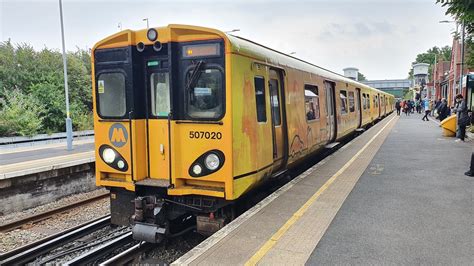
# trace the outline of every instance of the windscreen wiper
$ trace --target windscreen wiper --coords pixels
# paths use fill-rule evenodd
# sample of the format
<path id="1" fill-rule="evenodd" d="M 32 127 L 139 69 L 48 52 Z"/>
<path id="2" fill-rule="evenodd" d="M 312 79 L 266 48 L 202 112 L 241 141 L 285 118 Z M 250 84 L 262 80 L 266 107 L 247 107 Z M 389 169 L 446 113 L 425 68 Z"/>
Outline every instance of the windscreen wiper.
<path id="1" fill-rule="evenodd" d="M 199 60 L 201 61 L 198 61 L 190 78 L 186 86 L 185 90 L 188 91 L 194 88 L 196 84 L 197 81 L 201 75 L 201 70 L 204 65 L 204 61 L 203 60 Z"/>

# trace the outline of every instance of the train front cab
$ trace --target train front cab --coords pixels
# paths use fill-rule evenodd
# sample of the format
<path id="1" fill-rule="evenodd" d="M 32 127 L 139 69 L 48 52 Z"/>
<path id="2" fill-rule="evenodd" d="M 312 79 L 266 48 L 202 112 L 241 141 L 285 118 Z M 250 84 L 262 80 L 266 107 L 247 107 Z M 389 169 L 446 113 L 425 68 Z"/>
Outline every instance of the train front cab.
<path id="1" fill-rule="evenodd" d="M 155 243 L 161 239 L 151 239 L 153 234 L 160 235 L 170 234 L 167 220 L 176 219 L 190 211 L 213 212 L 223 202 L 233 199 L 232 117 L 230 63 L 225 36 L 221 32 L 199 27 L 172 25 L 167 27 L 138 31 L 122 31 L 98 43 L 94 48 L 92 54 L 94 109 L 94 119 L 96 151 L 96 184 L 111 189 L 111 211 L 113 223 L 125 225 L 134 224 L 134 234 L 140 239 Z M 159 219 L 159 224 L 152 224 Z"/>

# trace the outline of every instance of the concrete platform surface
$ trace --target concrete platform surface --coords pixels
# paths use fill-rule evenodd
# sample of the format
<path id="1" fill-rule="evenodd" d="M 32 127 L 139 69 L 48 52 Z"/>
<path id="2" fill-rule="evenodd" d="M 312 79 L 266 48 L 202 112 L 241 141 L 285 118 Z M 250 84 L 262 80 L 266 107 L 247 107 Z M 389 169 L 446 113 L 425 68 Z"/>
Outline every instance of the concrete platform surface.
<path id="1" fill-rule="evenodd" d="M 441 130 L 436 124 L 422 121 L 420 115 L 412 115 L 408 117 L 402 116 L 373 160 L 341 208 L 336 217 L 307 262 L 308 265 L 343 264 L 468 265 L 474 265 L 474 178 L 462 174 L 468 170 L 470 157 L 474 146 L 474 142 L 456 143 L 453 138 L 442 137 Z"/>
<path id="2" fill-rule="evenodd" d="M 462 175 L 467 169 L 473 143 L 455 143 L 454 139 L 441 137 L 441 130 L 436 124 L 421 121 L 421 116 L 401 117 L 391 115 L 268 197 L 172 264 L 179 265 L 258 265 L 397 264 L 470 264 L 474 259 L 473 204 L 472 200 L 474 179 Z"/>
<path id="3" fill-rule="evenodd" d="M 13 177 L 61 168 L 95 161 L 94 154 L 94 143 L 93 139 L 74 141 L 73 151 L 67 151 L 65 143 L 57 143 L 33 146 L 29 147 L 20 147 L 9 149 L 4 149 L 0 150 L 0 179 L 12 178 Z"/>

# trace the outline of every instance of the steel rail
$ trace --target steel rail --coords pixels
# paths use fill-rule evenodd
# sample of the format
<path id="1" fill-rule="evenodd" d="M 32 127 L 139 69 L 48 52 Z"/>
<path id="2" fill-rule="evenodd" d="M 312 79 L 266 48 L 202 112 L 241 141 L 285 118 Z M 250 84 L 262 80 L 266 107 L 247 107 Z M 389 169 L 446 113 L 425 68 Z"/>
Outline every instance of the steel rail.
<path id="1" fill-rule="evenodd" d="M 52 235 L 46 237 L 36 241 L 19 247 L 5 253 L 0 254 L 0 262 L 6 258 L 11 257 L 15 255 L 23 252 L 34 247 L 56 238 L 62 235 L 73 231 L 83 227 L 86 225 L 99 220 L 107 216 L 102 216 L 102 217 L 89 221 L 86 222 L 71 228 Z"/>
<path id="2" fill-rule="evenodd" d="M 75 202 L 71 204 L 53 209 L 39 214 L 33 215 L 1 225 L 0 226 L 0 232 L 6 232 L 21 227 L 26 224 L 38 222 L 49 218 L 56 214 L 64 212 L 86 204 L 108 197 L 110 193 L 106 192 L 93 197 Z"/>
<path id="3" fill-rule="evenodd" d="M 40 256 L 45 254 L 58 247 L 67 243 L 89 234 L 110 224 L 110 215 L 107 215 L 96 220 L 89 222 L 78 228 L 74 230 L 70 231 L 66 233 L 60 233 L 54 238 L 35 246 L 27 245 L 32 248 L 23 249 L 20 253 L 16 253 L 12 256 L 8 256 L 9 253 L 5 254 L 5 258 L 0 261 L 0 265 L 23 265 L 31 261 Z"/>
<path id="4" fill-rule="evenodd" d="M 131 264 L 136 257 L 152 248 L 153 246 L 154 245 L 143 241 L 138 244 L 135 245 L 124 251 L 105 261 L 99 264 L 99 266 L 112 265 L 124 265 Z"/>
<path id="5" fill-rule="evenodd" d="M 123 247 L 128 244 L 132 243 L 136 240 L 133 239 L 132 232 L 130 231 L 116 238 L 85 253 L 71 260 L 64 263 L 64 265 L 83 265 L 96 264 L 95 262 L 113 251 Z"/>

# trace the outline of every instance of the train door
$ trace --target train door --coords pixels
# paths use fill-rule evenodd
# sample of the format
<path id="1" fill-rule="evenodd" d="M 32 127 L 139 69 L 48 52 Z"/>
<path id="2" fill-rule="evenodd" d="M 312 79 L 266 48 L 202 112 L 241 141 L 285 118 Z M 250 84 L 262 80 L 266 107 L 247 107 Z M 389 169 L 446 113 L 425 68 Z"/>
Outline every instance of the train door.
<path id="1" fill-rule="evenodd" d="M 147 168 L 147 175 L 150 179 L 142 181 L 148 185 L 160 187 L 167 187 L 169 184 L 169 153 L 170 149 L 169 132 L 169 118 L 171 101 L 170 92 L 170 82 L 169 69 L 161 67 L 160 62 L 164 60 L 156 59 L 149 59 L 145 61 L 146 71 L 145 83 L 146 95 L 146 126 L 145 130 L 146 134 Z"/>
<path id="2" fill-rule="evenodd" d="M 326 113 L 327 115 L 326 124 L 328 135 L 328 143 L 335 141 L 337 129 L 336 115 L 335 94 L 335 84 L 332 82 L 324 81 L 324 83 L 326 91 Z"/>
<path id="3" fill-rule="evenodd" d="M 357 128 L 361 128 L 362 124 L 362 105 L 361 94 L 361 90 L 360 88 L 356 88 L 356 98 L 357 96 L 356 103 L 356 112 L 358 115 L 358 121 Z"/>
<path id="4" fill-rule="evenodd" d="M 378 110 L 378 116 L 380 119 L 381 115 L 381 99 L 380 94 L 377 94 L 376 98 L 377 102 Z"/>
<path id="5" fill-rule="evenodd" d="M 286 160 L 287 156 L 286 133 L 286 129 L 284 103 L 284 85 L 282 77 L 284 77 L 280 71 L 274 69 L 270 69 L 269 74 L 269 97 L 270 101 L 273 142 L 273 152 L 274 172 L 280 169 L 284 164 Z"/>

